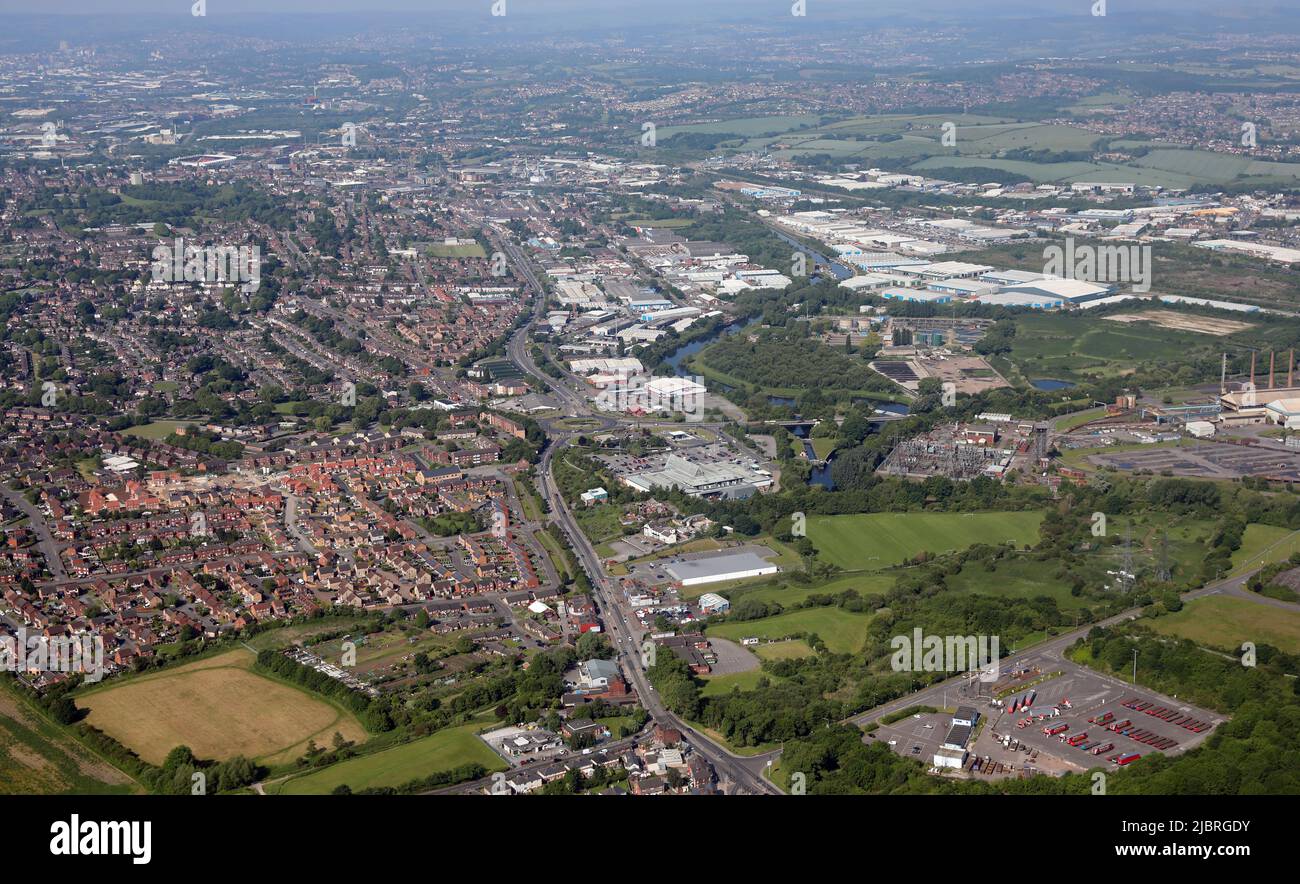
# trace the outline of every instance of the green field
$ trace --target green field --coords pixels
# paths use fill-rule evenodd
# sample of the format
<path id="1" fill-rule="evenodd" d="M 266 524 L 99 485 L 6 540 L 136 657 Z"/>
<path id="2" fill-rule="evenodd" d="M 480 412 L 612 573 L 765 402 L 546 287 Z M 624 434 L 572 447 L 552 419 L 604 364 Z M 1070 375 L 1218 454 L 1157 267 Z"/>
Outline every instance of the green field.
<path id="1" fill-rule="evenodd" d="M 1066 570 L 1058 561 L 1039 561 L 1031 554 L 1002 558 L 991 571 L 984 562 L 967 562 L 960 573 L 947 575 L 946 584 L 953 591 L 1011 598 L 1052 597 L 1063 611 L 1079 611 L 1093 603 L 1087 597 L 1072 595 L 1071 586 L 1075 578 L 1082 578 L 1087 588 L 1101 590 L 1113 584 L 1114 578 L 1107 573 L 1122 567 L 1124 554 L 1122 540 L 1126 534 L 1131 538 L 1130 554 L 1139 574 L 1149 574 L 1158 567 L 1162 546 L 1166 548 L 1169 565 L 1175 579 L 1184 579 L 1198 575 L 1206 546 L 1214 526 L 1207 521 L 1148 514 L 1137 518 L 1113 517 L 1107 521 L 1107 542 L 1084 554 L 1081 563 Z"/>
<path id="2" fill-rule="evenodd" d="M 285 781 L 267 790 L 276 794 L 327 794 L 340 785 L 346 784 L 354 791 L 374 787 L 396 787 L 416 779 L 471 763 L 479 763 L 490 771 L 506 770 L 509 766 L 476 735 L 482 724 L 473 724 L 444 730 L 412 742 L 346 761 Z"/>
<path id="3" fill-rule="evenodd" d="M 759 668 L 745 672 L 723 675 L 705 677 L 701 694 L 706 697 L 719 696 L 729 694 L 738 687 L 741 692 L 747 692 L 755 689 L 759 681 L 765 674 Z M 769 675 L 768 680 L 773 680 Z"/>
<path id="4" fill-rule="evenodd" d="M 769 581 L 765 583 L 740 586 L 728 590 L 726 594 L 733 603 L 742 599 L 750 599 L 765 602 L 777 602 L 787 607 L 798 604 L 815 594 L 837 595 L 851 589 L 864 596 L 882 594 L 894 585 L 895 578 L 892 574 L 868 572 L 839 576 L 827 581 L 804 585 Z"/>
<path id="5" fill-rule="evenodd" d="M 913 512 L 831 516 L 814 516 L 808 520 L 808 537 L 822 558 L 846 570 L 878 569 L 899 564 L 923 552 L 938 554 L 967 548 L 976 543 L 1000 544 L 1012 540 L 1017 547 L 1035 544 L 1043 514 L 1038 512 L 948 513 L 927 513 Z"/>
<path id="6" fill-rule="evenodd" d="M 1293 553 L 1300 552 L 1300 533 L 1283 528 L 1259 524 L 1249 524 L 1244 532 L 1241 547 L 1232 554 L 1232 569 L 1234 573 L 1250 570 L 1287 559 Z"/>
<path id="7" fill-rule="evenodd" d="M 11 795 L 55 794 L 123 794 L 141 791 L 139 787 L 126 775 L 98 757 L 78 742 L 67 729 L 58 726 L 30 707 L 5 686 L 0 686 L 0 794 Z"/>
<path id="8" fill-rule="evenodd" d="M 912 171 L 959 169 L 999 170 L 1040 183 L 1065 184 L 1078 181 L 1123 182 L 1178 188 L 1252 180 L 1259 184 L 1293 185 L 1300 176 L 1300 164 L 1262 161 L 1244 157 L 1129 140 L 1114 142 L 1119 148 L 1141 146 L 1151 149 L 1146 155 L 1122 162 L 1077 160 L 1056 162 L 1011 159 L 1006 156 L 1011 151 L 1089 152 L 1096 147 L 1102 135 L 1082 127 L 982 115 L 920 114 L 884 114 L 823 122 L 815 116 L 752 117 L 660 128 L 657 134 L 661 147 L 673 148 L 672 137 L 677 134 L 732 136 L 709 151 L 768 151 L 781 160 L 823 154 L 842 162 L 902 161 Z M 1129 100 L 1114 92 L 1081 99 L 1077 109 L 1085 114 L 1104 107 L 1121 107 Z M 955 146 L 943 144 L 944 124 L 955 123 Z"/>
<path id="9" fill-rule="evenodd" d="M 1062 610 L 1084 609 L 1087 605 L 1086 601 L 1071 594 L 1069 584 L 1054 575 L 1060 566 L 1053 562 L 1043 562 L 1018 557 L 999 561 L 995 570 L 989 571 L 979 564 L 967 564 L 959 574 L 946 576 L 945 581 L 949 589 L 957 592 L 996 596 L 1002 598 L 1031 598 L 1046 596 L 1053 598 Z M 1102 578 L 1094 572 L 1094 582 L 1100 586 Z"/>
<path id="10" fill-rule="evenodd" d="M 865 642 L 866 628 L 873 615 L 847 611 L 837 607 L 802 609 L 752 621 L 728 622 L 709 627 L 707 634 L 736 641 L 749 637 L 778 640 L 798 634 L 816 633 L 833 653 L 852 653 L 860 650 Z"/>
<path id="11" fill-rule="evenodd" d="M 1175 362 L 1185 358 L 1189 352 L 1208 346 L 1206 336 L 1157 327 L 1150 323 L 1127 324 L 1104 319 L 1055 314 L 1026 316 L 1017 319 L 1017 331 L 1009 358 L 1026 377 L 1080 380 L 1084 375 L 1115 376 L 1125 373 L 1141 362 Z"/>
<path id="12" fill-rule="evenodd" d="M 1187 602 L 1181 611 L 1142 621 L 1160 633 L 1189 639 L 1199 644 L 1238 654 L 1244 642 L 1272 645 L 1289 654 L 1300 654 L 1300 613 L 1272 605 L 1231 596 L 1208 596 Z"/>
<path id="13" fill-rule="evenodd" d="M 816 652 L 803 640 L 795 639 L 791 640 L 761 644 L 751 648 L 762 660 L 775 660 L 796 659 L 811 656 Z"/>
<path id="14" fill-rule="evenodd" d="M 162 440 L 180 427 L 194 426 L 195 422 L 191 421 L 154 421 L 146 424 L 134 426 L 126 430 L 124 434 L 152 440 Z"/>

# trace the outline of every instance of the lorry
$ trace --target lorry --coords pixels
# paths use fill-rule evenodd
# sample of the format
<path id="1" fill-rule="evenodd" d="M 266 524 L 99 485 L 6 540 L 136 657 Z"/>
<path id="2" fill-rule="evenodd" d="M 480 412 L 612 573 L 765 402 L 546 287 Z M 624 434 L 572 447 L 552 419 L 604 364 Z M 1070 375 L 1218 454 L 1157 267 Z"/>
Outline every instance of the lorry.
<path id="1" fill-rule="evenodd" d="M 1043 733 L 1049 736 L 1055 736 L 1064 733 L 1069 730 L 1069 725 L 1064 723 L 1048 726 L 1044 726 Z"/>

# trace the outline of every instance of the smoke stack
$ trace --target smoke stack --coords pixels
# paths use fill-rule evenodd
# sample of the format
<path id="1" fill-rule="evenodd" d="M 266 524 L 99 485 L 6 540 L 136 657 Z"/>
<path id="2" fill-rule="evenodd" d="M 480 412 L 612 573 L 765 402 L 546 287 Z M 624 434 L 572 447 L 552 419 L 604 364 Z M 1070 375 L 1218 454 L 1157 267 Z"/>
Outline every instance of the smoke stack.
<path id="1" fill-rule="evenodd" d="M 1226 351 L 1222 355 L 1221 380 L 1221 395 L 1226 395 Z"/>
<path id="2" fill-rule="evenodd" d="M 1251 355 L 1250 378 L 1249 382 L 1252 388 L 1255 387 L 1256 373 L 1256 352 L 1252 351 Z"/>
<path id="3" fill-rule="evenodd" d="M 1287 384 L 1288 388 L 1293 388 L 1293 379 L 1295 360 L 1294 353 L 1294 349 L 1289 350 L 1289 359 Z"/>
<path id="4" fill-rule="evenodd" d="M 1275 375 L 1274 371 L 1275 363 L 1275 355 L 1274 351 L 1270 351 L 1269 385 L 1269 389 L 1275 389 Z"/>

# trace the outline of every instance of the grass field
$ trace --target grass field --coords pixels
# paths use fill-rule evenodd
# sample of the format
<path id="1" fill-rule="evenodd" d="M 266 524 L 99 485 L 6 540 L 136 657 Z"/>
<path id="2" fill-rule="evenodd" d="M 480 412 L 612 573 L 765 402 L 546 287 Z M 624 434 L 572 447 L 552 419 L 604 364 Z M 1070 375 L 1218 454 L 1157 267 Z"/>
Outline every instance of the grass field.
<path id="1" fill-rule="evenodd" d="M 1223 650 L 1230 653 L 1239 653 L 1242 643 L 1269 644 L 1291 654 L 1300 653 L 1300 614 L 1275 606 L 1229 596 L 1208 596 L 1187 602 L 1179 612 L 1143 621 L 1160 633 L 1189 639 L 1199 644 Z"/>
<path id="2" fill-rule="evenodd" d="M 882 114 L 823 122 L 815 116 L 752 117 L 660 128 L 657 134 L 660 146 L 672 148 L 671 138 L 678 133 L 734 136 L 718 146 L 715 150 L 764 150 L 783 160 L 811 154 L 827 154 L 841 161 L 912 160 L 910 168 L 917 173 L 932 169 L 993 169 L 1024 176 L 1036 182 L 1120 181 L 1180 188 L 1245 180 L 1290 184 L 1300 177 L 1300 164 L 1264 161 L 1201 150 L 1188 150 L 1147 143 L 1153 149 L 1144 156 L 1125 162 L 1094 161 L 1038 162 L 1003 158 L 1006 152 L 1020 149 L 1057 151 L 1090 151 L 1101 135 L 1086 128 L 982 115 Z M 1087 112 L 1106 105 L 1121 107 L 1128 99 L 1117 93 L 1108 93 L 1104 100 L 1082 99 Z M 944 145 L 942 126 L 950 121 L 955 124 L 956 145 Z M 898 136 L 894 140 L 878 141 L 881 135 Z"/>
<path id="3" fill-rule="evenodd" d="M 161 440 L 175 431 L 178 427 L 193 426 L 194 421 L 156 421 L 132 427 L 126 430 L 124 434 L 152 440 Z"/>
<path id="4" fill-rule="evenodd" d="M 830 580 L 806 585 L 788 583 L 784 581 L 769 581 L 763 584 L 740 586 L 728 591 L 728 595 L 733 604 L 740 599 L 751 599 L 766 602 L 777 602 L 787 607 L 801 602 L 815 594 L 837 595 L 851 589 L 864 596 L 882 594 L 894 585 L 895 579 L 894 574 L 862 572 L 836 577 Z"/>
<path id="5" fill-rule="evenodd" d="M 1087 598 L 1071 594 L 1071 582 L 1079 576 L 1090 589 L 1101 589 L 1114 582 L 1108 572 L 1121 568 L 1124 556 L 1122 543 L 1106 543 L 1083 555 L 1082 563 L 1065 572 L 1057 561 L 1040 561 L 1029 555 L 1003 558 L 991 572 L 984 563 L 969 562 L 959 574 L 947 575 L 946 584 L 954 591 L 1010 598 L 1032 598 L 1045 595 L 1053 598 L 1063 611 L 1077 611 L 1093 603 Z M 1112 517 L 1107 524 L 1108 540 L 1118 540 L 1127 533 L 1131 538 L 1130 554 L 1139 573 L 1148 573 L 1157 568 L 1162 545 L 1166 546 L 1169 564 L 1176 580 L 1198 574 L 1207 542 L 1215 527 L 1207 521 L 1163 516 L 1143 516 L 1135 519 Z"/>
<path id="6" fill-rule="evenodd" d="M 490 771 L 507 770 L 507 765 L 476 735 L 482 724 L 471 724 L 441 731 L 424 738 L 369 755 L 356 758 L 294 778 L 267 789 L 274 794 L 327 794 L 339 785 L 346 784 L 354 791 L 372 787 L 396 787 L 413 780 L 470 763 L 478 762 Z"/>
<path id="7" fill-rule="evenodd" d="M 763 660 L 775 660 L 796 659 L 811 656 L 816 652 L 804 641 L 799 639 L 775 642 L 753 646 L 752 650 Z"/>
<path id="8" fill-rule="evenodd" d="M 308 643 L 315 636 L 340 630 L 350 630 L 367 620 L 362 617 L 332 617 L 321 620 L 288 626 L 277 629 L 268 629 L 249 638 L 246 643 L 258 651 L 268 648 L 286 647 L 296 643 Z"/>
<path id="9" fill-rule="evenodd" d="M 965 566 L 960 574 L 947 576 L 946 583 L 951 590 L 958 592 L 997 596 L 1003 598 L 1031 598 L 1045 595 L 1053 598 L 1061 609 L 1072 610 L 1086 607 L 1086 602 L 1071 595 L 1070 588 L 1064 581 L 1053 576 L 1059 565 L 1052 562 L 1040 562 L 1025 558 L 1014 558 L 1000 561 L 996 569 L 991 572 L 977 564 Z"/>
<path id="10" fill-rule="evenodd" d="M 235 650 L 172 669 L 97 688 L 77 697 L 77 705 L 89 710 L 87 721 L 135 751 L 142 759 L 158 765 L 175 745 L 188 745 L 198 758 L 224 760 L 239 754 L 269 764 L 285 763 L 301 755 L 310 739 L 327 746 L 336 730 L 350 741 L 363 742 L 368 736 L 353 714 L 321 698 L 250 670 L 256 657 L 248 650 Z"/>
<path id="11" fill-rule="evenodd" d="M 739 641 L 747 637 L 778 640 L 802 633 L 816 633 L 833 653 L 852 653 L 860 650 L 865 642 L 867 624 L 873 615 L 847 611 L 837 607 L 802 609 L 751 621 L 724 623 L 708 628 L 708 635 Z"/>
<path id="12" fill-rule="evenodd" d="M 31 709 L 6 687 L 0 685 L 0 794 L 123 794 L 141 791 L 132 779 L 86 749 L 68 732 Z"/>
<path id="13" fill-rule="evenodd" d="M 485 258 L 486 254 L 481 245 L 476 242 L 468 244 L 456 244 L 450 245 L 443 243 L 434 243 L 424 246 L 423 251 L 432 258 L 454 258 L 458 259 L 473 258 Z"/>
<path id="14" fill-rule="evenodd" d="M 1139 362 L 1174 361 L 1197 349 L 1207 347 L 1204 336 L 1162 328 L 1146 323 L 1128 325 L 1096 318 L 1059 315 L 1034 315 L 1019 318 L 1010 359 L 1025 376 L 1079 380 L 1083 375 L 1113 376 L 1123 374 Z"/>
<path id="15" fill-rule="evenodd" d="M 814 516 L 808 520 L 808 537 L 824 559 L 846 570 L 877 569 L 899 564 L 923 551 L 937 554 L 966 548 L 976 543 L 1000 544 L 1011 539 L 1018 546 L 1035 544 L 1038 539 L 1038 527 L 1044 516 L 1039 512 L 947 513 L 927 513 L 916 512 L 831 516 Z"/>
<path id="16" fill-rule="evenodd" d="M 1068 432 L 1082 425 L 1106 416 L 1105 408 L 1091 408 L 1083 411 L 1072 413 L 1056 419 L 1053 424 L 1053 429 L 1058 432 Z"/>
<path id="17" fill-rule="evenodd" d="M 707 697 L 727 695 L 737 688 L 742 692 L 747 692 L 755 689 L 759 681 L 766 674 L 758 669 L 744 672 L 706 677 L 700 694 Z M 767 676 L 769 681 L 773 680 L 771 676 Z"/>
<path id="18" fill-rule="evenodd" d="M 1300 551 L 1300 532 L 1294 532 L 1289 529 L 1259 524 L 1251 524 L 1246 527 L 1240 548 L 1232 554 L 1232 573 L 1237 573 L 1287 559 L 1291 554 Z"/>

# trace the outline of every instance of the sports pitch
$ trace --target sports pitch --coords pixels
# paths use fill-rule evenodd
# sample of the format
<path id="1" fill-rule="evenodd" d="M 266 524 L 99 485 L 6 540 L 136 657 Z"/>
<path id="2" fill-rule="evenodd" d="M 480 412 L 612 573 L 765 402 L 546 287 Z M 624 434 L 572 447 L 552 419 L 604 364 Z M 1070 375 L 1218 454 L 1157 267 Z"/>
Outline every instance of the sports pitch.
<path id="1" fill-rule="evenodd" d="M 846 570 L 868 570 L 888 567 L 902 563 L 922 552 L 937 554 L 964 549 L 978 543 L 997 544 L 1013 541 L 1017 547 L 1036 543 L 1043 513 L 1030 512 L 951 513 L 876 513 L 872 514 L 810 517 L 807 524 L 808 537 L 822 558 Z"/>

